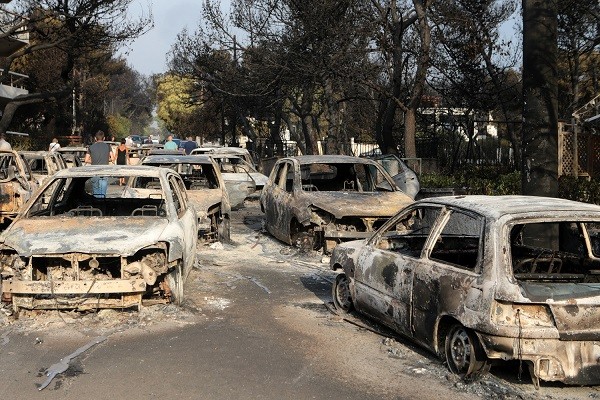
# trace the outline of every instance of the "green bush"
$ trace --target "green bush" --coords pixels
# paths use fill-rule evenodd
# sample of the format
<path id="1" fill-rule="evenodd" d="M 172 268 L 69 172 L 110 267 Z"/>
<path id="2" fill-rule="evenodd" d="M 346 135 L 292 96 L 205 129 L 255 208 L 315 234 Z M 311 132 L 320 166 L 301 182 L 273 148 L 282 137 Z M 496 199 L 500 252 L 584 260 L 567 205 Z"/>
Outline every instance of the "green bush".
<path id="1" fill-rule="evenodd" d="M 589 181 L 588 180 L 570 176 L 563 176 L 559 178 L 559 197 L 572 200 L 585 202 L 589 203 L 600 204 L 600 181 L 593 179 Z"/>
<path id="2" fill-rule="evenodd" d="M 449 187 L 462 189 L 469 194 L 496 195 L 510 195 L 521 194 L 521 172 L 505 172 L 485 167 L 481 168 L 468 168 L 451 175 L 435 174 L 423 174 L 420 179 L 422 188 L 442 188 Z M 561 176 L 559 180 L 559 186 L 558 197 L 588 203 L 600 204 L 600 180 L 589 180 L 568 176 Z"/>
<path id="3" fill-rule="evenodd" d="M 460 171 L 452 175 L 432 174 L 423 174 L 420 179 L 421 187 L 428 188 L 437 188 L 450 187 L 463 189 L 469 194 L 492 195 L 502 195 L 519 194 L 521 186 L 520 172 L 509 172 L 507 173 L 496 168 L 484 167 L 476 168 L 472 167 Z"/>

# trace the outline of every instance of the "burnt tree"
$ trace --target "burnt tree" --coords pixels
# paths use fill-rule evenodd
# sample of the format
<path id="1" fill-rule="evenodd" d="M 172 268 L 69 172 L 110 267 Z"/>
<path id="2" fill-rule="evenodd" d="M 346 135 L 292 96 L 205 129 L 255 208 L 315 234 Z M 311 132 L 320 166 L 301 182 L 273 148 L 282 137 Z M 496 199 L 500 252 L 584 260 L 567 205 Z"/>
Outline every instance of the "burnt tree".
<path id="1" fill-rule="evenodd" d="M 557 6 L 556 1 L 523 0 L 523 127 L 522 150 L 522 194 L 556 197 L 558 193 L 558 148 L 557 83 Z"/>

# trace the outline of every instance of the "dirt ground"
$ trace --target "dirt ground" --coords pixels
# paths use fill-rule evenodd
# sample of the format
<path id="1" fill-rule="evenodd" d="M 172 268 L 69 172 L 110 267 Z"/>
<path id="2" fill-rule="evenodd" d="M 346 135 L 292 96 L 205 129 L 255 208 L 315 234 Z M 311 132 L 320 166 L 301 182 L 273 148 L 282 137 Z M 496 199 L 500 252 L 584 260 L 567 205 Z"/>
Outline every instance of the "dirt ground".
<path id="1" fill-rule="evenodd" d="M 83 314 L 74 312 L 23 312 L 17 320 L 6 307 L 0 311 L 0 375 L 9 398 L 31 398 L 46 378 L 43 373 L 61 358 L 95 340 L 102 340 L 71 360 L 67 370 L 57 375 L 43 392 L 45 398 L 104 398 L 107 389 L 117 398 L 120 389 L 130 398 L 148 398 L 161 393 L 161 385 L 140 387 L 137 393 L 114 377 L 127 371 L 130 376 L 146 376 L 154 374 L 148 365 L 134 360 L 146 359 L 144 347 L 131 346 L 131 342 L 145 343 L 148 352 L 156 351 L 162 363 L 176 369 L 178 363 L 196 371 L 186 371 L 201 380 L 203 375 L 211 376 L 212 382 L 202 382 L 202 396 L 197 395 L 196 388 L 189 380 L 164 377 L 163 386 L 173 385 L 182 398 L 279 398 L 292 395 L 301 398 L 410 398 L 437 399 L 446 396 L 494 399 L 579 399 L 600 398 L 600 387 L 575 387 L 544 383 L 538 391 L 533 387 L 525 365 L 519 380 L 519 363 L 505 363 L 492 367 L 491 373 L 477 382 L 465 383 L 456 378 L 436 357 L 357 315 L 346 319 L 331 312 L 326 305 L 331 302 L 330 287 L 335 276 L 320 253 L 301 251 L 276 241 L 261 230 L 262 217 L 257 201 L 252 201 L 235 213 L 232 228 L 232 244 L 198 245 L 198 263 L 186 282 L 186 299 L 183 306 L 159 305 L 142 308 L 141 312 L 105 310 Z M 129 364 L 122 366 L 113 366 L 112 352 L 128 352 Z M 167 361 L 180 341 L 183 349 L 172 365 Z M 203 356 L 203 365 L 187 359 L 197 353 Z M 244 382 L 243 388 L 231 381 L 228 372 Z M 153 348 L 155 341 L 163 344 L 172 341 L 174 346 Z M 229 347 L 216 344 L 220 335 Z M 232 366 L 222 360 L 240 359 Z"/>

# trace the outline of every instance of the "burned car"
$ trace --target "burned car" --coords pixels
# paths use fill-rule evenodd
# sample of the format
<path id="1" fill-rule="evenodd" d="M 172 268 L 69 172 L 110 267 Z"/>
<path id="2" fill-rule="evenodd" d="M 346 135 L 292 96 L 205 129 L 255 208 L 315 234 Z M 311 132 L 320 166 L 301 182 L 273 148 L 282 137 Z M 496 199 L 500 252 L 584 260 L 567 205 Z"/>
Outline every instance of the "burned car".
<path id="1" fill-rule="evenodd" d="M 245 199 L 249 197 L 256 192 L 256 183 L 247 169 L 240 165 L 229 163 L 226 158 L 224 159 L 219 157 L 215 158 L 211 155 L 217 164 L 227 190 L 232 210 L 241 208 L 244 204 Z M 192 154 L 191 157 L 199 157 L 202 155 Z"/>
<path id="2" fill-rule="evenodd" d="M 60 170 L 67 168 L 67 163 L 63 156 L 59 152 L 41 151 L 19 151 L 19 153 L 30 167 L 32 175 L 36 182 L 40 185 L 47 179 Z"/>
<path id="3" fill-rule="evenodd" d="M 143 158 L 142 165 L 158 166 L 170 168 L 179 173 L 186 187 L 190 200 L 194 205 L 197 213 L 199 236 L 207 240 L 213 240 L 230 241 L 230 219 L 231 209 L 228 194 L 218 166 L 211 157 L 204 155 L 187 156 L 167 155 L 151 155 Z"/>
<path id="4" fill-rule="evenodd" d="M 28 163 L 23 160 L 22 156 L 15 151 L 7 150 L 1 150 L 0 155 L 0 225 L 4 225 L 13 220 L 17 215 L 19 211 L 38 187 Z"/>
<path id="5" fill-rule="evenodd" d="M 129 308 L 159 302 L 181 302 L 183 298 L 183 283 L 194 264 L 197 234 L 197 220 L 195 211 L 188 199 L 184 184 L 178 174 L 171 170 L 151 167 L 85 166 L 60 171 L 44 184 L 19 215 L 0 237 L 0 269 L 2 301 L 12 303 L 13 309 L 68 309 Z M 127 187 L 119 186 L 119 177 L 157 182 L 151 189 L 145 186 Z"/>
<path id="6" fill-rule="evenodd" d="M 84 165 L 85 157 L 87 153 L 87 147 L 79 146 L 69 146 L 65 147 L 60 147 L 57 151 L 64 156 L 63 157 L 66 161 L 68 167 L 76 167 Z"/>
<path id="7" fill-rule="evenodd" d="M 416 197 L 420 190 L 420 183 L 417 175 L 404 161 L 394 154 L 388 154 L 380 156 L 374 158 L 375 161 L 382 165 L 389 174 L 400 189 L 413 199 Z"/>
<path id="8" fill-rule="evenodd" d="M 402 192 L 383 168 L 372 160 L 348 156 L 327 156 L 303 156 L 284 158 L 276 163 L 262 192 L 260 199 L 261 208 L 265 214 L 266 229 L 278 239 L 290 244 L 299 244 L 303 247 L 323 248 L 328 253 L 338 242 L 367 237 L 405 205 L 412 203 L 412 199 Z"/>
<path id="9" fill-rule="evenodd" d="M 228 174 L 234 173 L 239 174 L 246 174 L 250 176 L 255 183 L 255 190 L 260 192 L 268 180 L 268 177 L 257 171 L 255 167 L 244 159 L 238 156 L 233 155 L 211 154 L 211 156 L 217 163 L 220 166 L 223 173 Z"/>
<path id="10" fill-rule="evenodd" d="M 569 384 L 600 384 L 600 206 L 559 199 L 521 196 L 461 196 L 425 199 L 408 206 L 392 218 L 368 239 L 345 243 L 335 248 L 330 261 L 332 270 L 341 270 L 332 288 L 333 301 L 338 309 L 346 311 L 353 309 L 375 319 L 446 359 L 450 371 L 470 380 L 488 371 L 492 360 L 519 360 L 527 364 L 535 385 L 541 381 L 559 381 Z"/>

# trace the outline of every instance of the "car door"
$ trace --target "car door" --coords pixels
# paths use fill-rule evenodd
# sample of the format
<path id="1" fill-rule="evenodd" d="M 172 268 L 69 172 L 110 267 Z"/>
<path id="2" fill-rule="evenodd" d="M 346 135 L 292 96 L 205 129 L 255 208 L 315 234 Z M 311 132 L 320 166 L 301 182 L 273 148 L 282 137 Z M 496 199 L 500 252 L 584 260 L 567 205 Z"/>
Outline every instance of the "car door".
<path id="1" fill-rule="evenodd" d="M 177 216 L 177 223 L 182 233 L 183 245 L 184 249 L 183 254 L 183 274 L 186 278 L 193 267 L 195 260 L 195 254 L 198 232 L 196 211 L 190 206 L 184 184 L 179 176 L 171 174 L 168 179 L 169 186 L 173 194 L 173 198 Z"/>
<path id="2" fill-rule="evenodd" d="M 294 168 L 292 163 L 288 161 L 278 163 L 274 172 L 272 184 L 265 189 L 263 205 L 268 228 L 270 233 L 280 240 L 288 242 L 290 235 L 290 224 L 292 216 L 291 211 L 293 203 Z"/>
<path id="3" fill-rule="evenodd" d="M 431 347 L 434 341 L 435 326 L 440 315 L 451 315 L 462 322 L 462 314 L 469 308 L 471 319 L 483 309 L 483 283 L 481 279 L 484 228 L 485 224 L 482 216 L 467 210 L 451 208 L 445 209 L 440 219 L 440 224 L 432 234 L 431 240 L 424 253 L 424 262 L 419 264 L 414 270 L 412 297 L 412 327 L 415 339 Z"/>
<path id="4" fill-rule="evenodd" d="M 412 336 L 411 323 L 413 277 L 414 271 L 427 261 L 423 259 L 423 251 L 431 233 L 434 229 L 441 212 L 441 206 L 420 205 L 409 207 L 388 221 L 368 242 L 359 256 L 355 273 L 355 307 L 365 313 L 408 336 Z"/>

